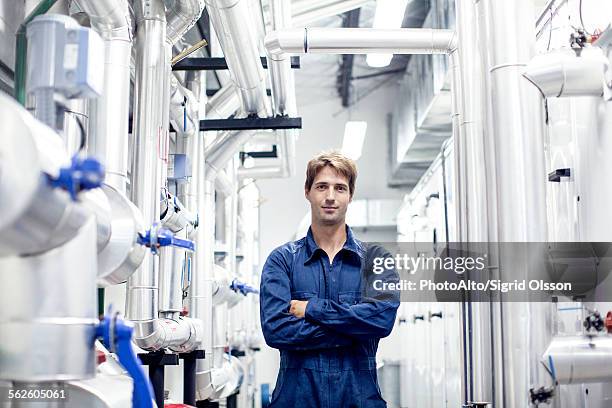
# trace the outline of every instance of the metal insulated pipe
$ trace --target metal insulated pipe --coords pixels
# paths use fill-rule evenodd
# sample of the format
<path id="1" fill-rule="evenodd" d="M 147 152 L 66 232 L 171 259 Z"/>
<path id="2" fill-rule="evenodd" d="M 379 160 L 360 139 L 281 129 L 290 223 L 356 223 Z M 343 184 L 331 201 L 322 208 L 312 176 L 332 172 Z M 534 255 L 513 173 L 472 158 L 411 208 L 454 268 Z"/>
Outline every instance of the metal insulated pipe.
<path id="1" fill-rule="evenodd" d="M 105 183 L 125 195 L 127 183 L 128 153 L 128 125 L 130 81 L 130 62 L 133 37 L 128 0 L 75 0 L 75 4 L 90 17 L 91 25 L 100 35 L 104 41 L 104 80 L 103 91 L 100 98 L 90 100 L 89 143 L 88 150 L 91 155 L 95 156 L 104 163 L 106 171 Z"/>
<path id="2" fill-rule="evenodd" d="M 579 57 L 573 49 L 556 50 L 543 55 L 539 55 L 533 58 L 526 67 L 523 76 L 539 89 L 542 94 L 546 97 L 579 96 L 602 96 L 605 82 L 604 73 L 609 63 L 601 48 L 589 46 L 582 49 Z"/>
<path id="3" fill-rule="evenodd" d="M 199 130 L 198 106 L 198 102 L 191 91 L 182 86 L 175 76 L 171 76 L 170 103 L 170 116 L 174 127 L 179 137 L 184 137 L 186 138 L 194 136 Z"/>
<path id="4" fill-rule="evenodd" d="M 257 115 L 263 117 L 269 116 L 270 110 L 268 106 L 264 71 L 260 61 L 257 38 L 250 13 L 247 0 L 206 0 L 211 22 L 217 34 L 225 56 L 232 79 L 238 89 L 242 104 L 243 113 L 247 115 Z"/>
<path id="5" fill-rule="evenodd" d="M 311 53 L 334 54 L 356 54 L 379 53 L 408 54 L 443 54 L 452 52 L 456 47 L 456 36 L 454 30 L 440 29 L 412 29 L 408 28 L 398 29 L 349 28 L 296 28 L 273 31 L 266 36 L 265 44 L 269 57 L 276 60 L 282 53 L 297 54 Z"/>
<path id="6" fill-rule="evenodd" d="M 224 86 L 220 89 L 211 97 L 206 105 L 206 119 L 226 119 L 240 109 L 240 98 L 237 92 L 237 89 L 235 85 L 230 83 Z"/>
<path id="7" fill-rule="evenodd" d="M 52 187 L 43 173 L 57 175 L 61 167 L 66 166 L 70 163 L 70 159 L 64 148 L 63 143 L 59 135 L 36 119 L 20 105 L 6 94 L 0 94 L 0 120 L 3 124 L 3 131 L 8 135 L 19 135 L 19 137 L 7 137 L 0 146 L 0 194 L 7 199 L 0 200 L 0 231 L 4 239 L 0 239 L 0 256 L 24 255 L 44 252 L 60 246 L 71 240 L 78 234 L 81 227 L 89 219 L 89 213 L 84 206 L 72 200 L 66 192 Z"/>
<path id="8" fill-rule="evenodd" d="M 166 26 L 164 5 L 162 0 L 154 0 L 145 4 L 144 1 L 135 3 L 138 17 L 138 27 L 136 35 L 136 67 L 134 111 L 134 143 L 132 167 L 132 200 L 142 212 L 145 225 L 149 227 L 160 220 L 160 195 L 162 159 L 160 147 L 165 145 L 167 126 L 164 125 L 163 99 L 167 65 L 165 48 Z M 140 268 L 128 279 L 127 290 L 126 315 L 135 325 L 135 341 L 139 346 L 148 345 L 147 339 L 156 328 L 154 324 L 158 316 L 158 281 L 159 257 L 147 253 Z"/>
<path id="9" fill-rule="evenodd" d="M 291 68 L 290 56 L 283 53 L 270 55 L 269 60 L 273 102 L 273 110 L 275 115 L 280 115 L 295 114 L 296 109 L 295 90 L 295 81 L 293 71 Z M 272 0 L 271 3 L 273 30 L 281 30 L 291 27 L 291 2 L 280 0 Z"/>
<path id="10" fill-rule="evenodd" d="M 166 158 L 166 148 L 168 136 L 168 103 L 162 103 L 169 100 L 169 49 L 166 42 L 166 25 L 164 4 L 162 0 L 147 0 L 135 4 L 138 27 L 136 35 L 136 67 L 134 113 L 134 155 L 132 165 L 132 200 L 142 212 L 145 225 L 150 226 L 160 220 L 160 197 L 162 181 L 163 162 Z M 167 347 L 179 350 L 196 346 L 197 340 L 197 322 L 186 319 L 158 319 L 159 257 L 149 253 L 145 257 L 141 266 L 128 280 L 127 289 L 126 316 L 134 323 L 134 341 L 140 347 L 147 350 L 155 350 Z"/>
<path id="11" fill-rule="evenodd" d="M 297 116 L 297 111 L 294 74 L 290 62 L 290 56 L 283 53 L 268 56 L 273 102 L 273 113 L 277 116 Z M 241 169 L 240 177 L 268 178 L 273 177 L 289 177 L 294 173 L 295 142 L 297 135 L 297 131 L 291 130 L 275 131 L 276 143 L 280 148 L 280 162 L 279 166 L 261 168 Z M 274 30 L 280 30 L 291 27 L 291 2 L 280 0 L 271 0 L 272 24 Z"/>
<path id="12" fill-rule="evenodd" d="M 543 356 L 543 363 L 547 366 L 550 373 L 554 373 L 555 379 L 561 384 L 572 384 L 606 382 L 612 381 L 612 336 L 607 335 L 591 336 L 571 336 L 555 337 L 546 350 Z"/>
<path id="13" fill-rule="evenodd" d="M 510 2 L 486 0 L 477 2 L 480 48 L 486 55 L 482 64 L 487 88 L 486 131 L 486 173 L 492 177 L 487 179 L 487 210 L 489 217 L 489 241 L 510 242 L 547 242 L 546 216 L 546 176 L 544 144 L 544 104 L 540 93 L 522 75 L 525 66 L 535 54 L 535 26 L 524 22 L 534 20 L 534 0 L 518 0 Z M 551 337 L 548 333 L 541 334 L 536 328 L 547 327 L 551 319 L 552 309 L 546 303 L 500 302 L 495 305 L 491 332 L 493 336 L 503 333 L 504 342 L 494 350 L 495 406 L 524 406 L 528 404 L 529 388 L 535 384 L 546 384 L 548 380 L 545 371 L 538 362 Z M 496 275 L 498 279 L 520 279 L 531 275 L 538 268 L 526 258 L 518 264 L 501 246 L 499 253 Z"/>
<path id="14" fill-rule="evenodd" d="M 190 29 L 194 26 L 200 17 L 204 9 L 204 0 L 175 0 L 172 6 L 166 11 L 167 31 L 167 41 L 172 44 L 174 44 Z"/>

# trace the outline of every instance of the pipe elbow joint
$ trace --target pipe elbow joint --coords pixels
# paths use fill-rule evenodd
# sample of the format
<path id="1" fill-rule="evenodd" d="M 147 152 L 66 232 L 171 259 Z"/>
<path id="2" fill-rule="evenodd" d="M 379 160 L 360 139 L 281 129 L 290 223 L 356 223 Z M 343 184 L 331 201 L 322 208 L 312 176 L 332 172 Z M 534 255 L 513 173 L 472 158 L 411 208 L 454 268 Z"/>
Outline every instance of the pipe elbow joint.
<path id="1" fill-rule="evenodd" d="M 276 30 L 269 33 L 265 36 L 264 43 L 268 58 L 275 61 L 282 61 L 287 58 L 287 54 L 302 54 L 308 52 L 307 45 L 308 45 L 307 36 L 307 28 L 292 28 L 290 29 Z"/>
<path id="2" fill-rule="evenodd" d="M 158 319 L 151 319 L 153 320 L 137 321 L 132 321 L 134 328 L 133 340 L 136 345 L 142 349 L 149 351 L 156 351 L 164 348 L 166 341 L 166 332 L 159 323 Z"/>
<path id="3" fill-rule="evenodd" d="M 185 317 L 181 317 L 178 324 L 186 324 L 189 328 L 190 334 L 188 339 L 183 343 L 177 346 L 169 347 L 173 351 L 183 353 L 187 353 L 192 351 L 198 349 L 202 343 L 204 339 L 204 327 L 202 321 L 198 319 L 191 318 Z"/>

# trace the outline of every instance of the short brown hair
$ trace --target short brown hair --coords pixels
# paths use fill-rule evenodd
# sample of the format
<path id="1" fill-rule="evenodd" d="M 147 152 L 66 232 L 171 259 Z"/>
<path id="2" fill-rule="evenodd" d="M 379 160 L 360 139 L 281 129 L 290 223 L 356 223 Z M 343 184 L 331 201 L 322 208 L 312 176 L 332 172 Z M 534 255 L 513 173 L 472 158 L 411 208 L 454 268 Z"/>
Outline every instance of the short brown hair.
<path id="1" fill-rule="evenodd" d="M 338 151 L 326 151 L 319 154 L 313 158 L 308 162 L 306 173 L 305 190 L 310 191 L 316 176 L 325 166 L 329 166 L 348 179 L 350 195 L 352 196 L 354 192 L 357 175 L 357 170 L 355 162 Z"/>

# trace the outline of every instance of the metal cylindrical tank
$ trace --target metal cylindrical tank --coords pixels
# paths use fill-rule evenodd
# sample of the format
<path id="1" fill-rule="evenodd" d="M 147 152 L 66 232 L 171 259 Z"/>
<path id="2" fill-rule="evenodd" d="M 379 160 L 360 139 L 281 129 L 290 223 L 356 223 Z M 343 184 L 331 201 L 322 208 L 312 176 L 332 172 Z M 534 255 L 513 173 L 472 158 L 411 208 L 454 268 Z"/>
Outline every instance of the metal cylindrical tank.
<path id="1" fill-rule="evenodd" d="M 612 382 L 612 336 L 606 335 L 596 336 L 562 336 L 554 338 L 543 355 L 544 363 L 560 384 L 571 384 L 605 382 Z"/>

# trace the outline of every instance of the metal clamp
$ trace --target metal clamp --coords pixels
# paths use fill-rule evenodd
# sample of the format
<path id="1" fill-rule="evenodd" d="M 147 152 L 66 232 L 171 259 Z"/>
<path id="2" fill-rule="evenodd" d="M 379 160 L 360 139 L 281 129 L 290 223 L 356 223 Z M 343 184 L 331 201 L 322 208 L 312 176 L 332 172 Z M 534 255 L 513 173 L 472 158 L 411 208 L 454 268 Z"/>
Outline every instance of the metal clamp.
<path id="1" fill-rule="evenodd" d="M 195 251 L 195 245 L 194 241 L 178 238 L 173 235 L 171 231 L 165 228 L 161 228 L 157 222 L 150 229 L 146 231 L 144 235 L 139 233 L 138 239 L 138 243 L 151 249 L 152 254 L 157 254 L 160 247 L 168 246 L 172 246 L 186 249 L 187 250 L 193 252 Z"/>
<path id="2" fill-rule="evenodd" d="M 104 181 L 105 175 L 104 167 L 100 162 L 93 158 L 81 158 L 74 156 L 71 161 L 71 165 L 65 168 L 61 168 L 58 176 L 55 178 L 48 176 L 49 181 L 52 187 L 60 188 L 68 191 L 72 199 L 76 201 L 78 192 L 94 189 L 100 187 Z"/>

